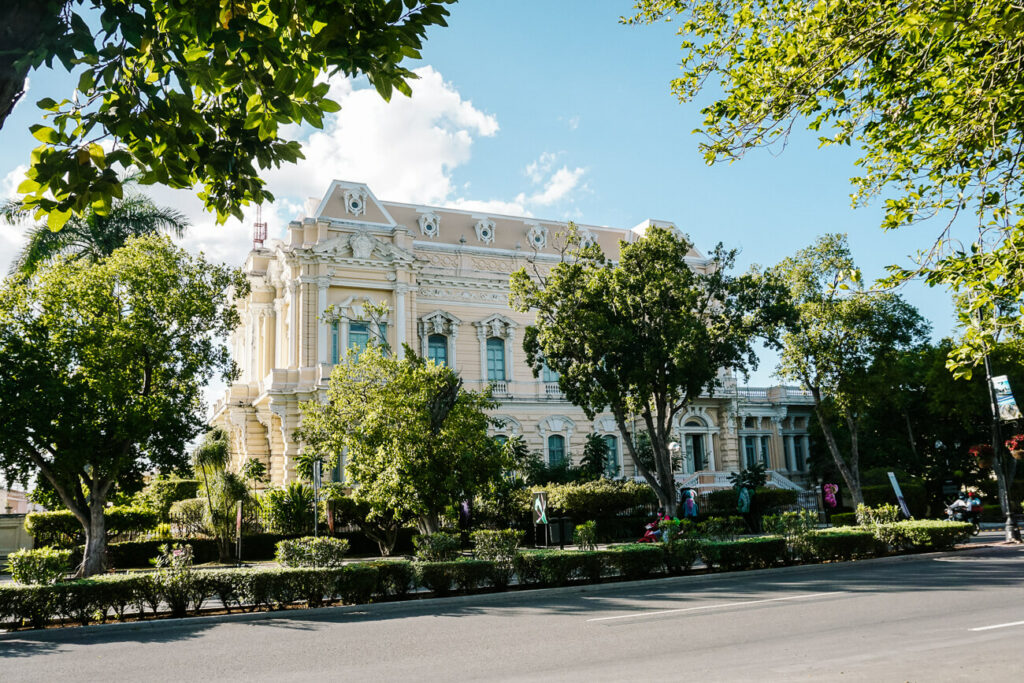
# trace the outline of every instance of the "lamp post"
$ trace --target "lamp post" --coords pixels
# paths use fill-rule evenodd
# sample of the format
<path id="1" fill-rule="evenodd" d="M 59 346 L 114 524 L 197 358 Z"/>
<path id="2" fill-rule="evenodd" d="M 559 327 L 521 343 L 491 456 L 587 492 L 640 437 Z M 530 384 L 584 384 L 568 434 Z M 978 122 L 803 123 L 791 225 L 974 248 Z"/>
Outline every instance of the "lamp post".
<path id="1" fill-rule="evenodd" d="M 991 435 L 993 454 L 992 468 L 995 473 L 999 487 L 1000 504 L 1006 517 L 1004 526 L 1005 542 L 1021 542 L 1021 532 L 1016 523 L 1015 516 L 1010 504 L 1010 486 L 1016 467 L 1016 463 L 1011 461 L 1010 473 L 1005 470 L 1003 465 L 1004 459 L 1001 454 L 1000 419 L 998 404 L 992 379 L 990 360 L 986 346 L 983 357 L 986 376 L 986 382 L 992 413 Z"/>
<path id="2" fill-rule="evenodd" d="M 670 465 L 676 461 L 680 457 L 681 447 L 679 443 L 675 441 L 673 441 L 668 444 L 668 448 L 670 456 Z M 675 508 L 678 502 L 678 493 L 674 482 L 673 481 L 671 508 L 670 510 L 665 510 L 666 514 L 674 516 L 675 512 Z M 672 467 L 673 473 L 675 468 Z"/>

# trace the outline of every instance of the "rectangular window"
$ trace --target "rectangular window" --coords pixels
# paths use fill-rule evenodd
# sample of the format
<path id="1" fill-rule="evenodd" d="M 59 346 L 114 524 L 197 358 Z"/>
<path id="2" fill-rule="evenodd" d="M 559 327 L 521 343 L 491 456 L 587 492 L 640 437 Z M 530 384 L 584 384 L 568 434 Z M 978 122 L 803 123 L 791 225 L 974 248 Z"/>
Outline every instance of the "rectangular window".
<path id="1" fill-rule="evenodd" d="M 606 475 L 610 478 L 618 477 L 620 471 L 619 460 L 619 455 L 618 440 L 616 436 L 612 435 L 606 435 L 604 439 L 607 445 Z"/>
<path id="2" fill-rule="evenodd" d="M 546 383 L 556 383 L 559 381 L 560 375 L 558 372 L 554 371 L 548 367 L 546 361 L 543 365 L 542 374 L 543 381 Z"/>
<path id="3" fill-rule="evenodd" d="M 340 341 L 339 326 L 337 320 L 331 324 L 331 364 L 338 364 L 340 357 Z"/>
<path id="4" fill-rule="evenodd" d="M 749 436 L 743 437 L 745 458 L 745 469 L 757 463 L 757 458 L 755 437 Z"/>
<path id="5" fill-rule="evenodd" d="M 369 327 L 367 323 L 361 322 L 349 322 L 348 349 L 354 350 L 357 357 L 361 351 L 366 348 L 369 342 Z"/>
<path id="6" fill-rule="evenodd" d="M 770 450 L 771 436 L 765 435 L 760 437 L 761 441 L 761 461 L 766 469 L 771 469 Z"/>
<path id="7" fill-rule="evenodd" d="M 803 451 L 803 439 L 798 436 L 793 436 L 792 438 L 794 457 L 794 465 L 797 471 L 804 471 L 806 464 L 805 455 Z"/>
<path id="8" fill-rule="evenodd" d="M 553 435 L 548 437 L 548 454 L 549 466 L 555 466 L 563 464 L 565 457 L 565 440 L 563 436 L 559 435 Z"/>
<path id="9" fill-rule="evenodd" d="M 493 337 L 488 339 L 486 343 L 487 377 L 488 381 L 506 381 L 505 364 L 505 344 L 503 339 Z"/>
<path id="10" fill-rule="evenodd" d="M 448 339 L 445 335 L 435 334 L 428 337 L 427 359 L 434 361 L 435 365 L 448 366 Z"/>

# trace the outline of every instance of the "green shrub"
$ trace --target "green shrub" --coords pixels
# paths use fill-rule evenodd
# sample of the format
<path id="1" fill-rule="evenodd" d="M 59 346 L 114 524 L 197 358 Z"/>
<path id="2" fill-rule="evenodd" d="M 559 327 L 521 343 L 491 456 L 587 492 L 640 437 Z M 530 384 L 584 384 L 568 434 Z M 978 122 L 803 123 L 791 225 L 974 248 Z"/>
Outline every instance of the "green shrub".
<path id="1" fill-rule="evenodd" d="M 0 613 L 5 621 L 17 627 L 27 624 L 32 628 L 42 628 L 48 623 L 56 619 L 59 615 L 57 598 L 52 585 L 24 585 L 0 584 Z"/>
<path id="2" fill-rule="evenodd" d="M 699 556 L 700 542 L 693 538 L 683 538 L 660 544 L 664 553 L 664 561 L 666 569 L 669 573 L 678 574 L 688 571 Z"/>
<path id="3" fill-rule="evenodd" d="M 605 479 L 599 479 L 582 483 L 549 485 L 541 487 L 533 487 L 534 491 L 547 491 L 549 506 L 553 511 L 578 519 L 592 519 L 614 516 L 636 507 L 655 504 L 657 500 L 653 491 L 648 485 L 632 481 L 616 481 Z"/>
<path id="4" fill-rule="evenodd" d="M 23 584 L 52 584 L 60 580 L 70 569 L 72 550 L 49 548 L 39 548 L 37 549 L 21 549 L 8 555 L 8 571 L 16 583 Z"/>
<path id="5" fill-rule="evenodd" d="M 653 573 L 661 571 L 665 563 L 665 554 L 660 544 L 628 544 L 609 548 L 605 556 L 609 567 L 625 578 L 631 580 L 642 579 Z"/>
<path id="6" fill-rule="evenodd" d="M 486 530 L 476 531 L 471 534 L 471 539 L 474 544 L 474 553 L 479 559 L 488 560 L 493 563 L 493 572 L 491 578 L 492 585 L 499 588 L 504 588 L 510 581 L 514 568 L 514 560 L 518 552 L 518 548 L 525 534 L 521 531 L 508 529 L 496 531 Z"/>
<path id="7" fill-rule="evenodd" d="M 157 559 L 157 568 L 156 576 L 160 586 L 161 597 L 168 604 L 173 617 L 183 617 L 190 611 L 199 611 L 203 602 L 209 595 L 208 588 L 193 568 L 193 548 L 187 544 L 165 544 L 160 547 L 160 554 Z"/>
<path id="8" fill-rule="evenodd" d="M 788 559 L 794 561 L 804 553 L 805 540 L 809 532 L 816 528 L 817 522 L 817 514 L 807 510 L 784 512 L 778 515 L 769 515 L 762 518 L 762 529 L 766 534 L 781 536 L 786 539 L 788 551 Z"/>
<path id="9" fill-rule="evenodd" d="M 443 532 L 437 532 L 429 535 L 420 535 L 413 538 L 413 542 L 417 559 L 426 562 L 448 562 L 453 561 L 459 556 L 460 542 L 456 535 Z"/>
<path id="10" fill-rule="evenodd" d="M 758 487 L 754 492 L 751 501 L 750 514 L 752 519 L 758 519 L 764 515 L 777 513 L 784 508 L 796 505 L 797 497 L 797 492 L 784 489 Z M 736 515 L 738 510 L 738 491 L 733 488 L 710 492 L 706 499 L 706 509 L 701 512 L 711 516 L 726 517 Z"/>
<path id="11" fill-rule="evenodd" d="M 893 523 L 899 521 L 902 515 L 899 507 L 891 504 L 884 504 L 873 507 L 867 506 L 863 504 L 858 504 L 855 513 L 859 525 L 863 526 Z"/>
<path id="12" fill-rule="evenodd" d="M 416 575 L 413 563 L 406 560 L 383 560 L 366 564 L 377 569 L 378 577 L 378 583 L 375 592 L 381 595 L 402 597 L 408 594 L 409 590 L 415 585 Z"/>
<path id="13" fill-rule="evenodd" d="M 880 545 L 872 530 L 865 528 L 835 528 L 813 530 L 803 538 L 803 549 L 805 558 L 817 561 L 843 561 L 856 558 L 869 557 L 876 555 L 880 549 Z"/>
<path id="14" fill-rule="evenodd" d="M 198 497 L 185 499 L 173 502 L 170 507 L 168 515 L 171 525 L 181 534 L 189 538 L 209 534 L 206 518 L 207 500 Z"/>
<path id="15" fill-rule="evenodd" d="M 135 497 L 135 501 L 141 506 L 155 511 L 160 521 L 165 523 L 170 521 L 170 509 L 174 502 L 197 497 L 199 484 L 198 479 L 184 479 L 173 476 L 160 475 L 149 482 Z"/>
<path id="16" fill-rule="evenodd" d="M 379 571 L 376 567 L 368 563 L 358 563 L 344 566 L 335 570 L 338 574 L 337 585 L 337 593 L 346 604 L 364 604 L 369 603 L 380 582 Z"/>
<path id="17" fill-rule="evenodd" d="M 82 542 L 84 531 L 79 521 L 70 510 L 57 510 L 46 512 L 34 512 L 27 515 L 25 522 L 25 528 L 34 539 L 37 546 L 46 545 L 69 547 Z M 146 533 L 154 529 L 160 521 L 158 513 L 154 510 L 137 506 L 117 506 L 104 509 L 105 524 L 107 537 L 126 536 L 130 537 Z"/>
<path id="18" fill-rule="evenodd" d="M 708 568 L 728 571 L 733 570 L 769 567 L 781 563 L 786 557 L 787 547 L 785 539 L 775 536 L 765 536 L 731 541 L 708 541 L 701 544 L 700 553 Z"/>
<path id="19" fill-rule="evenodd" d="M 347 540 L 328 537 L 305 537 L 296 539 L 278 541 L 275 556 L 276 561 L 284 567 L 312 567 L 316 568 L 341 566 L 350 546 Z"/>
<path id="20" fill-rule="evenodd" d="M 694 534 L 699 537 L 719 541 L 733 541 L 737 535 L 743 533 L 746 529 L 746 524 L 742 517 L 734 515 L 727 517 L 710 517 L 697 525 Z"/>
<path id="21" fill-rule="evenodd" d="M 597 525 L 595 521 L 589 521 L 575 527 L 573 537 L 573 542 L 580 550 L 591 551 L 596 549 L 597 543 Z"/>
<path id="22" fill-rule="evenodd" d="M 308 535 L 312 533 L 314 524 L 313 491 L 311 486 L 295 481 L 284 489 L 267 489 L 259 498 L 259 507 L 270 532 L 293 535 Z"/>
<path id="23" fill-rule="evenodd" d="M 898 551 L 905 550 L 923 551 L 948 549 L 970 537 L 974 526 L 968 522 L 954 522 L 935 520 L 905 520 L 903 521 L 874 525 L 873 531 L 877 539 Z"/>
<path id="24" fill-rule="evenodd" d="M 836 527 L 851 526 L 858 526 L 858 523 L 856 513 L 850 512 L 848 513 L 833 513 L 829 518 L 832 525 Z"/>
<path id="25" fill-rule="evenodd" d="M 454 587 L 456 578 L 453 565 L 456 561 L 417 561 L 414 566 L 416 574 L 416 584 L 431 591 L 437 596 L 441 597 L 449 595 Z"/>

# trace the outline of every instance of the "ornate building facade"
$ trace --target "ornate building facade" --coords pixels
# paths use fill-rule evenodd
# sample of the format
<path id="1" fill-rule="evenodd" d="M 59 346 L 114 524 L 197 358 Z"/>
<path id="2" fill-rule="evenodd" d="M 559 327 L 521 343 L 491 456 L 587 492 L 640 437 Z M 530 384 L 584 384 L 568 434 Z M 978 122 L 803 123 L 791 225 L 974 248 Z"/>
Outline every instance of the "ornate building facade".
<path id="1" fill-rule="evenodd" d="M 634 466 L 623 453 L 621 438 L 610 413 L 591 420 L 561 396 L 557 377 L 547 371 L 535 379 L 522 351 L 522 331 L 533 319 L 508 308 L 509 275 L 523 266 L 550 269 L 560 260 L 556 235 L 566 227 L 564 223 L 378 200 L 366 185 L 335 180 L 319 202 L 311 201 L 304 218 L 289 223 L 286 240 L 254 245 L 243 267 L 252 285 L 250 295 L 236 300 L 243 322 L 232 339 L 233 352 L 242 374 L 215 406 L 212 421 L 231 435 L 233 466 L 253 456 L 267 463 L 274 486 L 292 481 L 300 446 L 292 437 L 300 419 L 299 403 L 323 396 L 333 365 L 344 360 L 347 349 L 363 346 L 372 334 L 383 335 L 399 355 L 404 342 L 428 358 L 457 369 L 469 389 L 491 387 L 500 404 L 495 437 L 520 435 L 550 463 L 580 456 L 586 434 L 596 432 L 607 440 L 612 456 L 609 474 L 621 477 L 638 476 Z M 700 399 L 672 425 L 681 452 L 677 480 L 686 487 L 713 488 L 727 486 L 727 474 L 755 461 L 767 464 L 772 485 L 797 489 L 806 480 L 811 402 L 807 393 L 788 387 L 738 388 L 733 377 L 723 374 L 725 385 L 715 396 Z M 619 242 L 637 240 L 650 225 L 674 227 L 671 223 L 646 221 L 631 229 L 579 225 L 583 240 L 596 242 L 612 258 L 619 252 Z M 372 330 L 365 306 L 386 303 L 388 315 Z M 705 268 L 708 260 L 695 249 L 686 258 L 691 268 Z"/>

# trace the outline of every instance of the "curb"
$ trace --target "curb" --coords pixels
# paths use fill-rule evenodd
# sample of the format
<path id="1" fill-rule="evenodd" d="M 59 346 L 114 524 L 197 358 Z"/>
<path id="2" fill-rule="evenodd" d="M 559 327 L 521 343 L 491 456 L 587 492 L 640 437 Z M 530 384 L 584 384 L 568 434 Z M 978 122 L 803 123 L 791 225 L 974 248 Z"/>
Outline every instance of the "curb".
<path id="1" fill-rule="evenodd" d="M 0 631 L 0 641 L 21 639 L 38 640 L 61 639 L 62 635 L 69 633 L 78 636 L 97 636 L 124 631 L 142 631 L 170 627 L 184 627 L 196 624 L 242 623 L 280 619 L 311 618 L 324 615 L 369 614 L 385 614 L 403 609 L 441 607 L 437 612 L 442 614 L 444 605 L 456 606 L 468 603 L 482 605 L 509 600 L 511 596 L 516 595 L 534 602 L 557 596 L 587 593 L 598 593 L 627 588 L 632 589 L 679 584 L 714 582 L 751 575 L 758 577 L 809 573 L 852 564 L 890 564 L 930 558 L 949 556 L 978 549 L 998 547 L 1012 547 L 999 543 L 966 545 L 950 551 L 907 554 L 842 562 L 797 565 L 754 570 L 706 573 L 632 581 L 619 581 L 548 588 L 540 588 L 456 596 L 399 600 L 388 602 L 260 612 L 241 612 L 217 615 L 151 619 L 137 622 L 116 622 L 48 629 L 13 631 Z"/>

